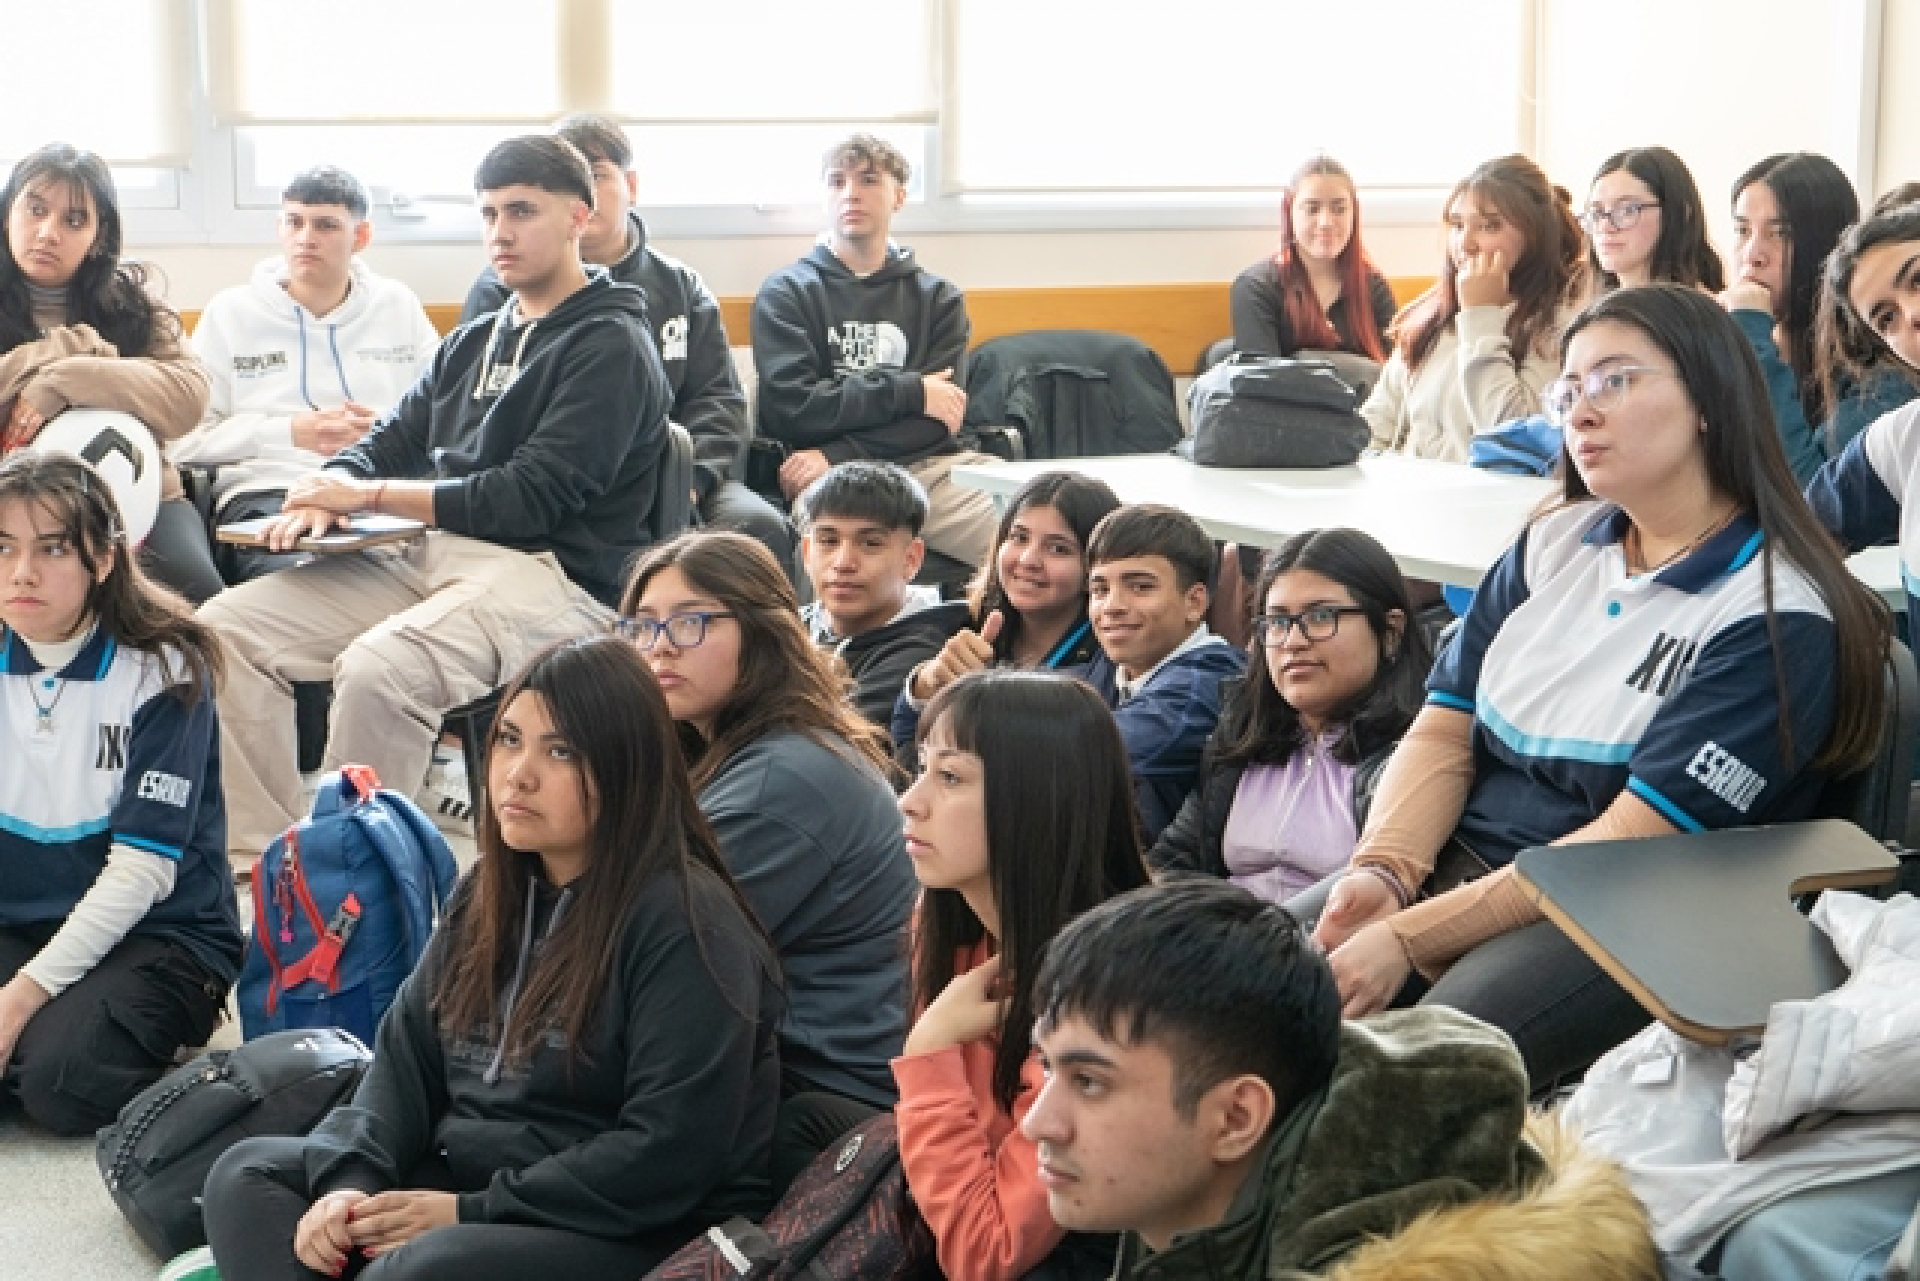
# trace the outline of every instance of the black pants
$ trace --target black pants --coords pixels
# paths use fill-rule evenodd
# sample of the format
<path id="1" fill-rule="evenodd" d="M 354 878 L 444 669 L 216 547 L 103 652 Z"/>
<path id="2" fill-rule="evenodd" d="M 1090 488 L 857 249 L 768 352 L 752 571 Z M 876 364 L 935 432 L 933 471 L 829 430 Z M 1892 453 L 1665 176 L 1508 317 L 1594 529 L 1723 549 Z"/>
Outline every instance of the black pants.
<path id="1" fill-rule="evenodd" d="M 525 1225 L 460 1223 L 425 1233 L 397 1249 L 371 1261 L 353 1254 L 342 1276 L 377 1281 L 422 1281 L 433 1277 L 451 1281 L 522 1281 L 527 1278 L 552 1278 L 556 1281 L 636 1281 L 686 1242 L 678 1239 L 610 1240 L 554 1228 Z M 208 1239 L 221 1275 L 231 1281 L 305 1281 L 326 1275 L 302 1265 L 292 1249 L 296 1226 L 313 1202 L 304 1165 L 304 1138 L 265 1137 L 246 1140 L 229 1149 L 211 1169 L 204 1189 L 203 1207 Z M 451 1191 L 444 1162 L 437 1162 L 407 1179 L 408 1188 Z"/>
<path id="2" fill-rule="evenodd" d="M 224 589 L 225 585 L 215 564 L 207 529 L 198 509 L 184 499 L 161 502 L 153 526 L 139 552 L 141 565 L 149 576 L 184 596 L 195 605 L 201 604 Z"/>
<path id="3" fill-rule="evenodd" d="M 796 569 L 795 555 L 797 540 L 788 517 L 763 497 L 737 481 L 727 481 L 716 487 L 698 507 L 701 526 L 710 529 L 739 531 L 762 542 L 791 579 Z"/>
<path id="4" fill-rule="evenodd" d="M 17 1043 L 6 1077 L 31 1120 L 57 1133 L 84 1136 L 111 1122 L 133 1096 L 171 1068 L 179 1048 L 204 1045 L 224 1004 L 226 987 L 178 943 L 134 934 L 113 948 L 91 971 L 32 1016 Z M 8 980 L 43 947 L 58 925 L 0 928 L 0 983 Z"/>
<path id="5" fill-rule="evenodd" d="M 776 1202 L 809 1164 L 850 1130 L 877 1114 L 881 1110 L 868 1103 L 826 1091 L 803 1091 L 784 1099 L 778 1112 L 770 1168 L 772 1194 Z"/>

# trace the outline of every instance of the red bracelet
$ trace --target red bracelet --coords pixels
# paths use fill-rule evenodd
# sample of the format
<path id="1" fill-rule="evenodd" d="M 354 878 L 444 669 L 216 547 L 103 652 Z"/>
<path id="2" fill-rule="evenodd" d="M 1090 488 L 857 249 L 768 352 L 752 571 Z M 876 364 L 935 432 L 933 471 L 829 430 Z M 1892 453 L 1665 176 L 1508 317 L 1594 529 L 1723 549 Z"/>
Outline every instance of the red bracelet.
<path id="1" fill-rule="evenodd" d="M 376 514 L 380 513 L 382 500 L 388 483 L 383 480 L 378 484 L 374 493 L 371 505 L 371 511 Z"/>

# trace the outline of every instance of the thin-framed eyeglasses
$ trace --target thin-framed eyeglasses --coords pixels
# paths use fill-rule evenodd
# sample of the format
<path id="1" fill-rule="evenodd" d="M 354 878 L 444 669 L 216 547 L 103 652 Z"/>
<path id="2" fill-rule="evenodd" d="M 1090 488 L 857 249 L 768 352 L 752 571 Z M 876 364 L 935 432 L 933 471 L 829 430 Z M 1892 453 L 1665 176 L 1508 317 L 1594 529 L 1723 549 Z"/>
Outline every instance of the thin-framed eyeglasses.
<path id="1" fill-rule="evenodd" d="M 1591 205 L 1580 217 L 1580 221 L 1590 234 L 1597 234 L 1602 224 L 1609 224 L 1615 229 L 1621 231 L 1629 230 L 1637 224 L 1644 210 L 1661 208 L 1660 201 L 1620 201 L 1610 208 L 1597 204 Z"/>
<path id="2" fill-rule="evenodd" d="M 625 616 L 618 617 L 613 624 L 615 634 L 644 650 L 654 649 L 663 633 L 676 649 L 689 649 L 699 646 L 705 639 L 709 625 L 713 620 L 735 618 L 734 613 L 719 611 L 676 613 L 663 619 Z"/>
<path id="3" fill-rule="evenodd" d="M 1634 378 L 1643 375 L 1678 376 L 1672 371 L 1651 367 L 1617 365 L 1588 372 L 1584 377 L 1563 376 L 1547 386 L 1542 397 L 1544 412 L 1555 426 L 1566 427 L 1582 393 L 1592 409 L 1604 413 L 1617 407 L 1623 400 Z"/>
<path id="4" fill-rule="evenodd" d="M 1296 624 L 1307 640 L 1317 642 L 1330 640 L 1337 634 L 1341 616 L 1367 613 L 1363 607 L 1322 604 L 1312 606 L 1295 614 L 1277 611 L 1256 616 L 1253 620 L 1254 633 L 1258 643 L 1267 648 L 1276 648 L 1284 644 Z"/>

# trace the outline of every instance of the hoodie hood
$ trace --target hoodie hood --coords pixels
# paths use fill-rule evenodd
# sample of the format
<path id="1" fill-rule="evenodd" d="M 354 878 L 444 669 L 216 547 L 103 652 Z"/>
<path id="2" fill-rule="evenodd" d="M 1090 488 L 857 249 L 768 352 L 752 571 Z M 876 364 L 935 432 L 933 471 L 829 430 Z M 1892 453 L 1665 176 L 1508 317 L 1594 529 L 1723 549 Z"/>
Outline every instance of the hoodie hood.
<path id="1" fill-rule="evenodd" d="M 374 278 L 357 254 L 349 263 L 349 290 L 342 303 L 323 317 L 318 317 L 296 302 L 285 287 L 291 275 L 284 256 L 271 257 L 256 264 L 249 280 L 250 293 L 265 313 L 285 321 L 299 313 L 308 322 L 344 327 L 354 324 L 366 313 L 372 303 Z"/>
<path id="2" fill-rule="evenodd" d="M 816 268 L 824 279 L 832 282 L 875 287 L 913 278 L 921 273 L 921 269 L 911 249 L 889 241 L 887 256 L 880 268 L 866 276 L 858 276 L 834 254 L 826 237 L 822 235 L 805 260 Z"/>

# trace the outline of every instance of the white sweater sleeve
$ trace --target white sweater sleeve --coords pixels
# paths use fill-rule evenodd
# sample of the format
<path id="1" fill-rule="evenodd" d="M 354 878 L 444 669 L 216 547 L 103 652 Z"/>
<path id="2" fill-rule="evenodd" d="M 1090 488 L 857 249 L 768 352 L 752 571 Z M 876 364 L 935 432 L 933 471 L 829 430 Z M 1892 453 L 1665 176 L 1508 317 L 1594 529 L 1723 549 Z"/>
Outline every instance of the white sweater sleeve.
<path id="1" fill-rule="evenodd" d="M 174 887 L 177 869 L 173 860 L 115 842 L 110 849 L 106 866 L 48 943 L 21 970 L 51 997 L 56 997 L 90 971 L 142 919 L 153 904 L 166 898 Z"/>
<path id="2" fill-rule="evenodd" d="M 231 349 L 225 328 L 225 312 L 211 305 L 201 318 L 191 338 L 191 344 L 207 373 L 210 391 L 208 408 L 199 425 L 167 448 L 167 455 L 173 462 L 206 466 L 220 466 L 255 459 L 269 449 L 292 447 L 291 415 L 236 410 Z"/>
<path id="3" fill-rule="evenodd" d="M 1517 361 L 1505 328 L 1514 306 L 1508 306 L 1463 308 L 1454 321 L 1459 338 L 1457 354 L 1460 382 L 1475 432 L 1484 432 L 1504 422 L 1541 412 L 1541 398 L 1546 386 L 1558 372 L 1558 359 L 1532 350 Z"/>

